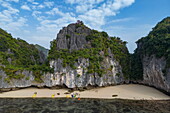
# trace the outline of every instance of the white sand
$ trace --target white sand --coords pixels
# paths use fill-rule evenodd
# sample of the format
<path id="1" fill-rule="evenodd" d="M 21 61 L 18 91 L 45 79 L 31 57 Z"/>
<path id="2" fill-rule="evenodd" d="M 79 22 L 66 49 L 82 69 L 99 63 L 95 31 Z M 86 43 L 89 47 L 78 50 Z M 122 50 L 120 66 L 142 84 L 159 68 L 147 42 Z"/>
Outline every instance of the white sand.
<path id="1" fill-rule="evenodd" d="M 170 99 L 170 96 L 168 96 L 166 95 L 154 88 L 149 87 L 142 85 L 137 85 L 132 84 L 128 85 L 122 85 L 112 86 L 101 88 L 99 88 L 83 91 L 84 92 L 74 91 L 74 93 L 79 93 L 81 98 L 99 98 L 112 99 L 116 98 L 127 99 L 133 99 L 140 100 L 138 99 L 153 100 L 165 100 Z M 69 90 L 65 89 L 61 89 L 51 90 L 47 88 L 42 89 L 32 88 L 25 88 L 27 89 L 22 89 L 14 91 L 6 92 L 0 94 L 0 98 L 25 98 L 32 97 L 34 94 L 34 92 L 37 92 L 37 94 L 35 98 L 45 97 L 50 98 L 48 97 L 52 98 L 52 95 L 55 94 L 55 98 L 60 97 L 71 97 L 71 95 L 69 94 L 63 94 Z M 112 97 L 112 95 L 119 95 L 116 97 Z M 60 95 L 57 95 L 57 93 L 60 93 Z"/>

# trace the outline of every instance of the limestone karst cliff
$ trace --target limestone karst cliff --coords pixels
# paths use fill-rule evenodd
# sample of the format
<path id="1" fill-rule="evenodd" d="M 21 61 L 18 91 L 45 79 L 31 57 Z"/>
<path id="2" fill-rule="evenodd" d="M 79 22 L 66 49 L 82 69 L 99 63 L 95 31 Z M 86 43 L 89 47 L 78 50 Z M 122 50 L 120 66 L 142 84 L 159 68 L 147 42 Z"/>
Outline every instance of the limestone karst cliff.
<path id="1" fill-rule="evenodd" d="M 118 84 L 123 83 L 125 79 L 128 79 L 128 69 L 130 65 L 129 62 L 129 55 L 128 51 L 126 47 L 126 42 L 121 41 L 120 38 L 114 37 L 109 37 L 106 32 L 99 32 L 95 30 L 92 30 L 83 24 L 80 20 L 79 22 L 71 24 L 64 28 L 60 30 L 55 40 L 51 42 L 51 48 L 48 57 L 48 61 L 43 64 L 31 64 L 27 66 L 30 68 L 24 68 L 24 66 L 17 66 L 21 68 L 14 69 L 8 68 L 8 65 L 4 65 L 3 61 L 1 64 L 1 79 L 0 88 L 8 88 L 36 86 L 41 87 L 45 86 L 49 87 L 58 86 L 65 86 L 69 88 L 81 87 L 85 87 L 89 85 L 94 86 L 99 86 L 114 85 Z M 6 48 L 8 49 L 3 52 L 7 52 L 10 48 Z M 11 37 L 13 41 L 14 39 Z"/>
<path id="2" fill-rule="evenodd" d="M 76 23 L 69 24 L 67 27 L 63 27 L 59 32 L 56 38 L 51 42 L 51 46 L 49 51 L 39 46 L 32 45 L 21 39 L 15 39 L 8 33 L 1 29 L 0 30 L 0 89 L 2 90 L 6 89 L 10 90 L 14 88 L 28 87 L 33 86 L 42 87 L 47 86 L 45 87 L 65 86 L 69 88 L 83 88 L 89 86 L 103 86 L 120 84 L 126 82 L 131 81 L 148 85 L 153 86 L 166 92 L 170 93 L 170 19 L 169 17 L 158 23 L 148 35 L 149 36 L 144 37 L 137 41 L 137 48 L 132 56 L 130 55 L 126 46 L 126 42 L 117 37 L 110 37 L 105 31 L 101 32 L 88 28 L 83 22 L 79 21 Z"/>
<path id="3" fill-rule="evenodd" d="M 52 41 L 51 44 L 51 48 L 49 52 L 49 56 L 50 64 L 51 67 L 54 67 L 54 78 L 58 86 L 59 85 L 64 84 L 68 87 L 70 88 L 79 87 L 85 87 L 89 85 L 96 86 L 103 86 L 119 84 L 123 82 L 124 80 L 128 78 L 128 71 L 127 69 L 129 64 L 128 59 L 129 54 L 127 49 L 126 46 L 126 42 L 121 41 L 119 38 L 114 37 L 110 37 L 104 32 L 99 32 L 95 30 L 92 30 L 83 24 L 83 22 L 76 22 L 78 23 L 71 24 L 59 31 L 56 40 Z M 126 66 L 123 64 L 126 63 Z"/>
<path id="4" fill-rule="evenodd" d="M 0 29 L 0 82 L 0 88 L 6 88 L 30 86 L 31 85 L 29 81 L 33 79 L 32 78 L 36 81 L 40 81 L 40 71 L 37 71 L 40 66 L 41 66 L 45 67 L 43 65 L 46 61 L 45 56 L 42 52 L 35 48 L 35 46 L 31 44 L 29 44 L 25 41 L 19 38 L 16 39 L 11 36 L 12 35 L 8 33 L 2 29 Z M 31 74 L 33 71 L 35 72 L 33 73 L 35 74 Z M 36 71 L 34 71 L 35 70 L 36 68 Z"/>
<path id="5" fill-rule="evenodd" d="M 140 78 L 143 80 L 139 82 L 141 83 L 156 87 L 156 88 L 161 89 L 167 92 L 170 92 L 170 17 L 167 17 L 157 24 L 153 29 L 148 35 L 149 36 L 144 37 L 137 41 L 137 48 L 135 51 L 134 55 L 135 55 L 134 59 L 132 59 L 133 61 L 137 60 L 133 68 L 134 68 L 133 72 L 139 73 L 138 74 L 138 79 Z"/>

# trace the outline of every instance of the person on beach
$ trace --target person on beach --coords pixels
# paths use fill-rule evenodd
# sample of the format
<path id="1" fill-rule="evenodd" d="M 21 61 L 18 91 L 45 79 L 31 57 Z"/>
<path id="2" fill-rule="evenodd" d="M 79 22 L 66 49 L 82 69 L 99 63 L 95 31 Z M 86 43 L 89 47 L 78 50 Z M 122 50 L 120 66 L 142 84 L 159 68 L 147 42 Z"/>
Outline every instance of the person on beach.
<path id="1" fill-rule="evenodd" d="M 54 98 L 55 96 L 55 94 L 54 94 L 50 97 Z"/>
<path id="2" fill-rule="evenodd" d="M 78 100 L 80 100 L 80 94 L 78 94 Z"/>
<path id="3" fill-rule="evenodd" d="M 34 92 L 33 96 L 31 97 L 35 98 L 37 96 L 37 92 Z"/>
<path id="4" fill-rule="evenodd" d="M 74 93 L 71 93 L 71 97 L 74 98 Z"/>
<path id="5" fill-rule="evenodd" d="M 74 94 L 74 98 L 76 98 L 76 94 Z"/>

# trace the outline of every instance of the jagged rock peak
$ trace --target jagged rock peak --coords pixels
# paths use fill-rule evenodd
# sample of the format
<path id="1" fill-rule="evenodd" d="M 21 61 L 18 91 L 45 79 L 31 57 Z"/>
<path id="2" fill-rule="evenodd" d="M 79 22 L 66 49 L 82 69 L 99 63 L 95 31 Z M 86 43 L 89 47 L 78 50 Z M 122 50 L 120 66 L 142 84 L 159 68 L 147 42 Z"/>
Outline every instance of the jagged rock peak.
<path id="1" fill-rule="evenodd" d="M 86 36 L 90 34 L 91 33 L 91 29 L 90 29 L 86 26 L 85 26 L 83 22 L 78 20 L 76 23 L 69 24 L 67 27 L 62 27 L 64 28 L 60 30 L 57 36 L 56 42 L 57 44 L 57 48 L 58 50 L 62 49 L 77 50 L 85 48 L 85 44 L 87 43 L 86 38 Z"/>
<path id="2" fill-rule="evenodd" d="M 89 85 L 100 86 L 104 86 L 114 84 L 119 84 L 123 82 L 126 76 L 127 79 L 128 77 L 128 73 L 127 69 L 129 68 L 129 61 L 127 56 L 129 55 L 126 45 L 126 43 L 121 40 L 117 37 L 113 37 L 107 38 L 109 37 L 107 33 L 103 31 L 101 32 L 91 29 L 84 25 L 82 21 L 78 21 L 75 23 L 70 24 L 67 26 L 60 30 L 58 34 L 56 39 L 52 42 L 51 43 L 51 49 L 50 49 L 48 58 L 50 61 L 50 66 L 55 68 L 54 69 L 54 77 L 58 77 L 56 79 L 57 81 L 58 79 L 57 84 L 64 84 L 68 87 L 70 88 L 79 87 L 85 87 Z M 126 66 L 122 65 L 126 63 Z"/>

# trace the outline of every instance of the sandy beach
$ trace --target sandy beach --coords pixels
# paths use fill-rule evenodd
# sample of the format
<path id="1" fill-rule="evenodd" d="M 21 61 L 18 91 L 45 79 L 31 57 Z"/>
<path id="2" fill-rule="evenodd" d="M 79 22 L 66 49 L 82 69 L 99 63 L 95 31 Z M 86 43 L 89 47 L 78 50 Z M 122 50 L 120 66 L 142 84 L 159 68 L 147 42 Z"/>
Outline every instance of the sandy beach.
<path id="1" fill-rule="evenodd" d="M 170 99 L 170 96 L 166 95 L 154 88 L 142 85 L 139 85 L 132 84 L 128 85 L 123 85 L 111 86 L 99 88 L 89 90 L 81 91 L 83 92 L 77 91 L 72 92 L 75 94 L 76 93 L 80 94 L 80 98 L 94 98 L 111 99 L 117 98 L 126 99 L 131 99 L 138 100 L 142 99 L 149 100 L 166 100 Z M 0 98 L 44 98 L 42 97 L 49 98 L 55 98 L 64 97 L 71 98 L 71 94 L 64 94 L 69 91 L 67 90 L 69 89 L 56 89 L 54 90 L 46 88 L 42 89 L 34 88 L 25 88 L 27 89 L 22 89 L 14 91 L 6 92 L 4 92 L 0 94 Z M 38 94 L 33 94 L 36 92 Z M 114 97 L 111 96 L 115 95 L 114 96 Z"/>

